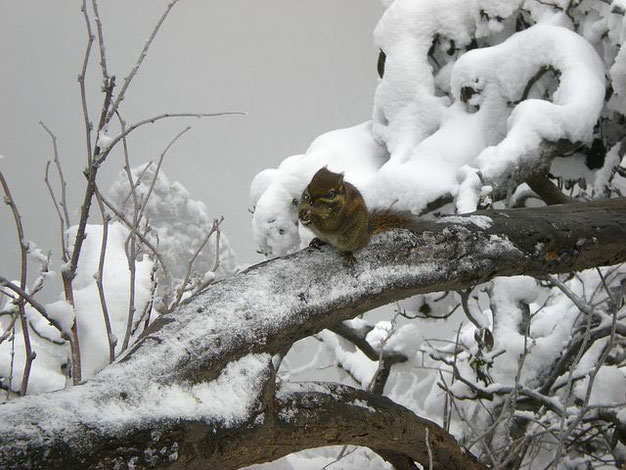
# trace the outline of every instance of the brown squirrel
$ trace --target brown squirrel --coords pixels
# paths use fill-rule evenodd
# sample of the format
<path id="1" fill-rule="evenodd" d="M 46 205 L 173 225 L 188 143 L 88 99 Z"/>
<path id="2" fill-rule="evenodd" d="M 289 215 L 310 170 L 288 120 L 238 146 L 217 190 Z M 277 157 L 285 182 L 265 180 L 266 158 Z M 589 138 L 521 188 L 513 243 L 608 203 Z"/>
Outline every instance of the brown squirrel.
<path id="1" fill-rule="evenodd" d="M 368 210 L 362 195 L 356 187 L 345 181 L 343 173 L 335 173 L 324 167 L 315 173 L 311 181 L 303 193 L 298 208 L 298 215 L 301 223 L 312 230 L 317 237 L 311 242 L 311 246 L 319 246 L 326 243 L 343 251 L 345 261 L 350 264 L 354 262 L 353 252 L 367 245 L 372 235 L 397 228 L 416 229 L 418 224 L 417 217 L 407 212 L 387 210 Z"/>

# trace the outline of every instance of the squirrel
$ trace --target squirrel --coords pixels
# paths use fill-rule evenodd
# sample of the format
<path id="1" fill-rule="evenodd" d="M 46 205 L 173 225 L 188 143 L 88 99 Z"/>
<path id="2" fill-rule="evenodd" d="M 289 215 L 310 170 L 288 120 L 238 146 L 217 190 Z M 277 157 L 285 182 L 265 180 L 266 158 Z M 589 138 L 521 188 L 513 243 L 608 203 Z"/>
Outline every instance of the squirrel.
<path id="1" fill-rule="evenodd" d="M 347 265 L 355 262 L 353 252 L 366 246 L 372 235 L 397 228 L 416 229 L 418 224 L 418 219 L 412 213 L 389 210 L 368 210 L 362 195 L 356 187 L 345 181 L 343 173 L 335 173 L 324 167 L 317 171 L 303 193 L 298 208 L 298 216 L 302 225 L 311 229 L 316 236 L 309 246 L 318 247 L 325 243 L 343 251 L 344 259 Z"/>

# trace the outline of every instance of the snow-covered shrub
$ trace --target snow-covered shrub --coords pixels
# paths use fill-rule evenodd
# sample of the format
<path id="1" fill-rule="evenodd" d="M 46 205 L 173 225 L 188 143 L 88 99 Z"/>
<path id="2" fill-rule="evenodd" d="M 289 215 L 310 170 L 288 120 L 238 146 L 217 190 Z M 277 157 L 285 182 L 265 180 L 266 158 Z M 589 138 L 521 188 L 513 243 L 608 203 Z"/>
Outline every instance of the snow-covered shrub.
<path id="1" fill-rule="evenodd" d="M 316 139 L 305 154 L 286 158 L 277 169 L 263 170 L 252 183 L 251 195 L 255 210 L 253 222 L 255 236 L 262 252 L 274 257 L 300 248 L 308 235 L 299 230 L 293 200 L 297 200 L 314 172 L 326 164 L 332 171 L 340 171 L 362 191 L 368 206 L 409 210 L 418 214 L 434 209 L 454 210 L 444 204 L 453 200 L 458 211 L 471 211 L 486 200 L 506 199 L 507 203 L 520 202 L 511 195 L 527 194 L 534 177 L 549 173 L 560 186 L 589 197 L 604 197 L 626 187 L 625 181 L 614 171 L 623 155 L 626 73 L 621 45 L 626 35 L 623 1 L 544 2 L 526 1 L 397 0 L 390 3 L 376 29 L 374 42 L 385 53 L 384 72 L 375 94 L 372 120 L 349 129 L 332 131 Z"/>
<path id="2" fill-rule="evenodd" d="M 135 201 L 144 206 L 140 223 L 141 229 L 154 246 L 158 247 L 171 280 L 164 274 L 164 265 L 158 264 L 157 271 L 159 285 L 158 296 L 174 296 L 173 289 L 179 288 L 187 276 L 191 277 L 185 289 L 191 289 L 209 281 L 231 275 L 236 271 L 235 255 L 226 236 L 222 233 L 218 236 L 214 232 L 206 242 L 206 246 L 202 247 L 202 243 L 211 232 L 213 221 L 205 204 L 191 198 L 188 191 L 178 182 L 170 182 L 163 170 L 157 171 L 157 165 L 151 162 L 133 168 L 130 172 L 134 185 L 134 197 L 127 172 L 121 171 L 110 189 L 111 202 L 117 206 L 127 220 L 133 220 L 135 208 Z M 188 264 L 193 261 L 193 265 L 191 271 Z M 150 256 L 145 247 L 141 250 Z M 216 257 L 216 248 L 220 250 Z"/>
<path id="3" fill-rule="evenodd" d="M 269 257 L 283 255 L 304 246 L 312 235 L 298 224 L 296 204 L 314 172 L 322 166 L 345 173 L 345 178 L 361 190 L 368 206 L 406 210 L 431 218 L 435 212 L 467 212 L 479 208 L 539 205 L 622 196 L 626 190 L 626 54 L 621 46 L 626 38 L 626 3 L 622 0 L 539 0 L 394 0 L 382 2 L 386 9 L 375 31 L 381 76 L 374 98 L 372 121 L 319 136 L 304 154 L 288 157 L 275 169 L 263 170 L 252 182 L 251 195 L 255 208 L 252 228 L 261 250 Z M 371 389 L 386 357 L 405 357 L 392 367 L 383 390 L 390 398 L 445 426 L 486 463 L 497 468 L 588 468 L 606 460 L 608 469 L 626 462 L 623 431 L 626 399 L 626 359 L 623 334 L 625 269 L 619 266 L 558 277 L 498 279 L 467 292 L 420 296 L 397 305 L 393 313 L 383 309 L 294 345 L 281 370 L 285 381 L 324 377 Z M 286 468 L 298 468 L 307 457 L 290 456 L 282 461 Z M 353 339 L 365 340 L 375 353 L 368 355 Z"/>
<path id="4" fill-rule="evenodd" d="M 170 182 L 164 172 L 156 173 L 154 165 L 148 163 L 131 170 L 140 217 L 134 212 L 133 198 L 127 173 L 123 171 L 110 189 L 112 205 L 117 206 L 122 219 L 107 223 L 104 257 L 100 266 L 105 225 L 88 224 L 73 284 L 74 308 L 60 295 L 59 300 L 46 303 L 44 307 L 49 319 L 60 326 L 55 327 L 27 302 L 24 307 L 29 323 L 31 349 L 37 353 L 30 370 L 28 392 L 32 394 L 63 388 L 66 384 L 69 350 L 67 341 L 75 319 L 80 347 L 82 379 L 90 378 L 126 349 L 159 313 L 203 289 L 216 279 L 235 273 L 235 255 L 223 233 L 219 235 L 219 257 L 216 253 L 217 232 L 213 232 L 202 249 L 202 244 L 213 228 L 206 205 L 191 198 L 187 190 L 178 182 Z M 24 369 L 26 354 L 21 323 L 13 320 L 18 314 L 12 297 L 5 297 L 0 305 L 0 325 L 7 336 L 0 344 L 0 384 L 9 392 L 19 392 L 22 382 L 20 372 Z M 46 270 L 37 282 L 47 282 L 59 287 L 59 274 L 47 271 L 47 259 L 40 254 L 36 261 L 46 264 Z M 138 217 L 138 232 L 157 249 L 158 254 L 150 250 L 140 237 L 133 240 L 133 231 L 126 223 Z M 77 227 L 73 226 L 66 231 L 67 244 L 75 239 Z M 102 282 L 102 299 L 98 284 L 99 275 Z M 136 244 L 135 254 L 130 249 L 131 242 Z M 105 322 L 104 308 L 110 327 Z"/>

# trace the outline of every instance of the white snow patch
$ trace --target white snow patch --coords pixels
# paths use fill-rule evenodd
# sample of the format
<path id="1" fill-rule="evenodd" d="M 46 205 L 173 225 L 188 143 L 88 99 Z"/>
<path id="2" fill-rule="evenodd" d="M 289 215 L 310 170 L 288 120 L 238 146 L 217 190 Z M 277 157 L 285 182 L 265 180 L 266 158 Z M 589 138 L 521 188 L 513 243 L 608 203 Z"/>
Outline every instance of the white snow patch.
<path id="1" fill-rule="evenodd" d="M 463 225 L 472 224 L 481 229 L 486 230 L 492 226 L 493 221 L 490 217 L 481 215 L 474 215 L 469 217 L 451 216 L 447 216 L 436 221 L 438 223 L 443 223 L 450 222 L 459 224 Z"/>

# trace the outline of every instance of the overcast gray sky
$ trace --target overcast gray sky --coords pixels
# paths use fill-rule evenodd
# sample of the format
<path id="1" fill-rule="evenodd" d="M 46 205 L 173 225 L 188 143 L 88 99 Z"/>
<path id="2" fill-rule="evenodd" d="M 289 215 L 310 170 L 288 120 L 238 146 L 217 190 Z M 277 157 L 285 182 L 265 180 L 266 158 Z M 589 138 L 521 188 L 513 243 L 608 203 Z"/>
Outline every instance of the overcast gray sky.
<path id="1" fill-rule="evenodd" d="M 189 124 L 193 128 L 168 154 L 164 168 L 170 179 L 179 181 L 191 192 L 192 198 L 205 201 L 212 215 L 225 215 L 224 229 L 238 255 L 239 262 L 258 262 L 250 226 L 249 184 L 256 173 L 264 168 L 275 167 L 288 155 L 303 153 L 315 137 L 329 130 L 347 127 L 369 119 L 375 87 L 377 51 L 373 45 L 372 32 L 382 12 L 380 0 L 182 0 L 174 9 L 157 38 L 121 109 L 128 123 L 165 112 L 214 112 L 230 110 L 247 111 L 246 117 L 164 122 L 136 133 L 130 144 L 133 165 L 157 157 L 173 136 Z M 0 167 L 7 178 L 23 218 L 27 237 L 44 249 L 52 249 L 58 260 L 58 222 L 43 182 L 45 163 L 52 155 L 49 138 L 37 124 L 42 119 L 58 137 L 62 159 L 69 183 L 70 206 L 78 208 L 84 189 L 82 173 L 85 164 L 84 135 L 77 80 L 83 57 L 86 34 L 78 0 L 5 0 L 0 3 L 0 156 Z M 167 2 L 154 0 L 101 0 L 100 11 L 104 24 L 110 72 L 118 75 L 118 81 L 128 73 Z M 7 206 L 0 206 L 0 274 L 17 277 L 18 255 L 15 231 Z M 91 110 L 97 110 L 101 102 L 99 71 L 94 54 L 88 84 Z M 122 166 L 120 155 L 113 155 L 100 172 L 101 187 L 106 189 Z"/>

